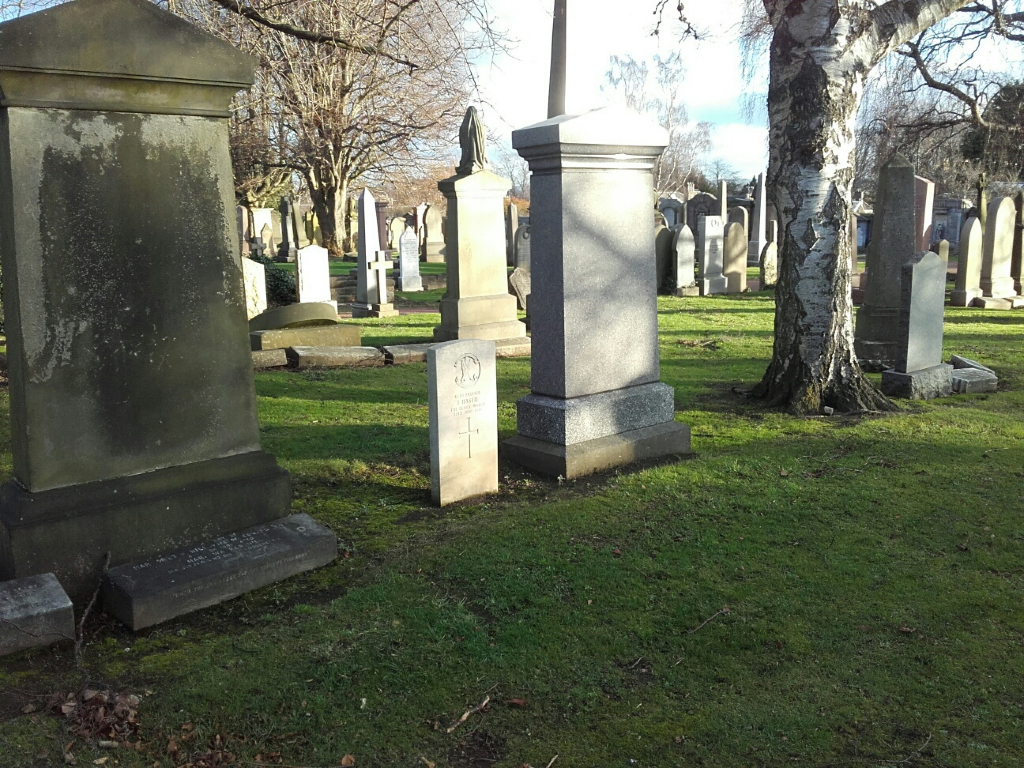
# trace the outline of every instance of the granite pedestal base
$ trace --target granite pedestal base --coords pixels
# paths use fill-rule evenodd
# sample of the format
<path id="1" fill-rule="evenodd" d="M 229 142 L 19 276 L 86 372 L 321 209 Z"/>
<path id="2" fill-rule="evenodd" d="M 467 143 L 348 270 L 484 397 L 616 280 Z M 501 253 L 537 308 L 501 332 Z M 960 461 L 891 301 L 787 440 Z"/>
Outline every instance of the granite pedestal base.
<path id="1" fill-rule="evenodd" d="M 352 303 L 351 308 L 352 318 L 383 318 L 399 316 L 399 311 L 395 309 L 393 304 L 366 304 Z"/>
<path id="2" fill-rule="evenodd" d="M 856 317 L 855 352 L 862 366 L 868 371 L 881 372 L 892 368 L 896 364 L 899 332 L 899 308 L 879 307 L 864 303 L 858 311 Z"/>
<path id="3" fill-rule="evenodd" d="M 517 318 L 517 297 L 507 294 L 500 295 L 454 299 L 445 298 L 440 301 L 441 325 L 434 327 L 434 341 L 443 342 L 464 339 L 498 340 L 526 337 L 526 326 Z"/>
<path id="4" fill-rule="evenodd" d="M 727 293 L 728 287 L 728 279 L 724 275 L 702 279 L 698 287 L 701 296 L 717 295 Z"/>
<path id="5" fill-rule="evenodd" d="M 953 365 L 941 364 L 933 367 L 908 373 L 902 373 L 895 370 L 885 370 L 882 375 L 881 388 L 883 393 L 890 397 L 919 400 L 927 400 L 951 395 L 953 390 Z"/>
<path id="6" fill-rule="evenodd" d="M 217 536 L 275 520 L 289 514 L 291 496 L 290 478 L 270 454 L 258 451 L 114 479 L 31 493 L 13 479 L 0 486 L 0 580 L 53 572 L 73 601 L 87 600 L 99 583 L 106 553 L 112 566 L 155 556 Z"/>
<path id="7" fill-rule="evenodd" d="M 673 421 L 668 423 L 643 428 L 570 445 L 561 445 L 519 435 L 503 442 L 502 449 L 504 457 L 524 467 L 544 475 L 572 479 L 645 460 L 670 456 L 686 456 L 692 453 L 690 427 Z"/>
<path id="8" fill-rule="evenodd" d="M 971 307 L 975 300 L 982 297 L 982 292 L 979 290 L 953 290 L 950 296 L 950 306 L 959 307 Z"/>
<path id="9" fill-rule="evenodd" d="M 700 288 L 696 285 L 691 286 L 681 287 L 676 289 L 675 294 L 678 297 L 692 297 L 700 295 Z"/>

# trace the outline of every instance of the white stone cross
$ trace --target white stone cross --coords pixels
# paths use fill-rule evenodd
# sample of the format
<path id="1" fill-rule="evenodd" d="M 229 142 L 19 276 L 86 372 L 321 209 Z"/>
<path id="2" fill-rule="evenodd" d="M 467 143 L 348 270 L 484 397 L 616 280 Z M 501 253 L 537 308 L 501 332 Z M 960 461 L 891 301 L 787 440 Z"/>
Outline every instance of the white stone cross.
<path id="1" fill-rule="evenodd" d="M 376 303 L 383 305 L 388 303 L 387 290 L 387 279 L 386 270 L 393 267 L 394 262 L 388 259 L 388 251 L 375 251 L 373 260 L 368 260 L 367 265 L 367 269 L 371 272 L 376 273 L 375 278 L 378 294 L 378 300 Z"/>

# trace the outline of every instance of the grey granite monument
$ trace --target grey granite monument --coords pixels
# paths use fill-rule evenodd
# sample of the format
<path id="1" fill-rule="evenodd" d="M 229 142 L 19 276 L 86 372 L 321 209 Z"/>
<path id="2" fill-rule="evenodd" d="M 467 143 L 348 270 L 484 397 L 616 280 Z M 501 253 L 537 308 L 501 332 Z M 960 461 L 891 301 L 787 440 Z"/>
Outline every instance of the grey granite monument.
<path id="1" fill-rule="evenodd" d="M 651 202 L 654 198 L 652 169 L 669 140 L 666 131 L 629 111 L 609 107 L 578 116 L 559 116 L 513 133 L 513 145 L 530 165 L 532 176 L 531 238 L 538 248 L 531 268 L 538 288 L 530 297 L 533 344 L 531 394 L 517 402 L 518 435 L 503 443 L 506 455 L 517 463 L 552 477 L 573 478 L 647 458 L 690 453 L 690 429 L 674 420 L 674 389 L 660 382 L 655 268 Z"/>
<path id="2" fill-rule="evenodd" d="M 504 197 L 512 183 L 488 170 L 483 136 L 484 130 L 475 109 L 470 107 L 461 130 L 462 159 L 455 176 L 438 183 L 438 187 L 447 199 L 449 220 L 446 255 L 447 273 L 447 291 L 440 303 L 441 324 L 434 329 L 435 342 L 470 338 L 494 340 L 525 337 L 525 325 L 517 319 L 516 299 L 508 293 L 504 232 Z"/>
<path id="3" fill-rule="evenodd" d="M 947 396 L 952 393 L 953 366 L 942 363 L 944 311 L 947 257 L 925 250 L 903 266 L 901 284 L 901 301 L 896 349 L 896 363 L 893 369 L 884 371 L 882 377 L 882 392 L 889 396 L 916 399 L 928 399 Z"/>
<path id="4" fill-rule="evenodd" d="M 0 487 L 0 580 L 53 572 L 73 600 L 83 599 L 97 588 L 106 556 L 115 568 L 280 519 L 290 512 L 290 478 L 260 446 L 228 140 L 231 96 L 254 81 L 252 59 L 146 0 L 78 0 L 0 24 L 0 90 L 3 94 L 0 142 L 0 251 L 4 280 L 14 478 Z"/>
<path id="5" fill-rule="evenodd" d="M 864 301 L 857 313 L 855 333 L 855 351 L 863 366 L 870 370 L 891 369 L 896 363 L 901 294 L 902 266 L 918 252 L 915 205 L 915 179 L 913 166 L 901 155 L 897 155 L 880 170 L 874 214 L 873 233 L 866 259 L 866 284 Z"/>

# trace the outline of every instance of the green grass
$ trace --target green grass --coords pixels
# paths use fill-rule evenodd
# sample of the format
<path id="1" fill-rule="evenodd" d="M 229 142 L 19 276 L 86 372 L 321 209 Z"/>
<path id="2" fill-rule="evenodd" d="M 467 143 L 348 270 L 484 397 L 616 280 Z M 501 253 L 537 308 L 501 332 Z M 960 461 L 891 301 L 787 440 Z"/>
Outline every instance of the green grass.
<path id="1" fill-rule="evenodd" d="M 1 766 L 60 765 L 61 747 L 71 741 L 80 766 L 109 755 L 123 766 L 180 765 L 221 744 L 244 762 L 275 753 L 290 766 L 336 766 L 350 753 L 360 766 L 545 766 L 557 754 L 556 766 L 1020 766 L 1024 760 L 1024 614 L 1024 463 L 1024 315 L 949 309 L 945 351 L 977 358 L 1000 371 L 1003 392 L 906 405 L 900 414 L 879 418 L 802 419 L 757 408 L 737 393 L 758 381 L 770 352 L 773 309 L 770 293 L 734 297 L 659 300 L 663 380 L 676 387 L 677 418 L 693 427 L 696 457 L 573 482 L 549 482 L 503 464 L 500 494 L 441 512 L 430 507 L 425 366 L 308 373 L 271 372 L 257 375 L 263 442 L 295 478 L 294 509 L 310 513 L 338 533 L 345 554 L 332 566 L 135 635 L 102 616 L 92 619 L 84 658 L 94 683 L 141 694 L 141 750 L 103 750 L 68 733 L 61 719 L 20 709 L 79 681 L 67 646 L 0 660 Z M 426 340 L 439 317 L 431 314 L 362 322 L 365 343 Z M 501 435 L 514 432 L 514 401 L 529 391 L 529 360 L 498 360 Z M 448 735 L 447 728 L 487 694 L 493 703 Z M 166 753 L 172 736 L 182 749 L 175 763 Z"/>

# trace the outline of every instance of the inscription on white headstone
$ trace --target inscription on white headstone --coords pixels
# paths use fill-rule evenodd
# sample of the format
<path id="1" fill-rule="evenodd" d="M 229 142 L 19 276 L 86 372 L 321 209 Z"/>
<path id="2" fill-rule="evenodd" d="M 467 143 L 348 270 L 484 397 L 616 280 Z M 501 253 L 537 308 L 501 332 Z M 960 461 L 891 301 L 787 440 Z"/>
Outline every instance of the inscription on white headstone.
<path id="1" fill-rule="evenodd" d="M 497 404 L 494 341 L 464 340 L 434 345 L 428 352 L 428 392 L 430 423 L 432 497 L 442 507 L 460 500 L 495 492 L 498 487 L 497 446 Z"/>

